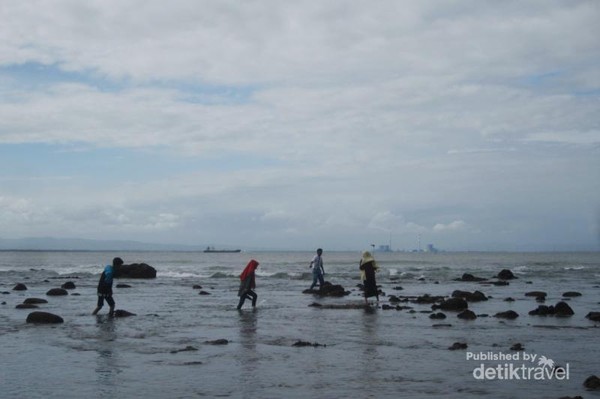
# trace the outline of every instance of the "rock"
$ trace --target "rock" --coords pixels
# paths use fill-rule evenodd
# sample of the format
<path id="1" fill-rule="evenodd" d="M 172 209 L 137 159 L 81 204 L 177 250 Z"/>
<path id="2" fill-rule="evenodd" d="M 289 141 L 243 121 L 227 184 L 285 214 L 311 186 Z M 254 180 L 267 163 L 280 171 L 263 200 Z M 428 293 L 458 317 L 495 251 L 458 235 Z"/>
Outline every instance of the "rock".
<path id="1" fill-rule="evenodd" d="M 463 343 L 455 342 L 455 343 L 447 349 L 452 350 L 458 350 L 467 349 L 468 347 L 469 346 L 465 343 Z"/>
<path id="2" fill-rule="evenodd" d="M 121 283 L 117 284 L 116 283 L 116 288 L 131 288 L 132 286 L 127 284 Z"/>
<path id="3" fill-rule="evenodd" d="M 553 315 L 555 314 L 555 310 L 553 306 L 547 307 L 549 306 L 541 305 L 538 308 L 529 312 L 529 315 L 533 315 L 544 316 Z"/>
<path id="4" fill-rule="evenodd" d="M 121 318 L 125 317 L 136 316 L 136 314 L 129 312 L 125 310 L 117 309 L 119 310 L 115 310 L 114 315 L 114 317 L 118 317 Z"/>
<path id="5" fill-rule="evenodd" d="M 452 327 L 452 324 L 433 324 L 432 327 L 435 328 L 441 328 Z"/>
<path id="6" fill-rule="evenodd" d="M 507 269 L 504 269 L 500 271 L 496 277 L 499 279 L 504 280 L 508 280 L 515 279 L 517 278 L 511 271 Z"/>
<path id="7" fill-rule="evenodd" d="M 24 300 L 23 303 L 28 304 L 39 304 L 48 303 L 48 301 L 44 299 L 36 298 L 28 298 Z"/>
<path id="8" fill-rule="evenodd" d="M 525 293 L 526 298 L 527 297 L 535 297 L 537 298 L 542 297 L 546 297 L 547 295 L 547 293 L 542 291 L 532 291 Z"/>
<path id="9" fill-rule="evenodd" d="M 468 303 L 464 299 L 460 298 L 452 298 L 445 300 L 439 305 L 433 305 L 432 308 L 434 310 L 438 308 L 443 310 L 452 311 L 460 311 L 468 308 Z"/>
<path id="10" fill-rule="evenodd" d="M 403 290 L 403 287 L 399 286 L 397 286 L 392 289 L 394 290 Z"/>
<path id="11" fill-rule="evenodd" d="M 13 290 L 18 291 L 22 291 L 27 290 L 27 286 L 26 288 L 25 284 L 19 283 L 13 287 Z"/>
<path id="12" fill-rule="evenodd" d="M 307 306 L 312 307 L 322 307 L 322 305 L 318 303 L 314 302 L 309 305 Z"/>
<path id="13" fill-rule="evenodd" d="M 575 397 L 568 396 L 564 396 L 559 398 L 560 399 L 584 399 L 580 396 L 573 396 Z"/>
<path id="14" fill-rule="evenodd" d="M 452 297 L 457 298 L 462 298 L 466 300 L 468 302 L 473 302 L 486 301 L 489 299 L 482 292 L 478 291 L 476 291 L 472 293 L 467 291 L 456 290 L 452 293 Z"/>
<path id="15" fill-rule="evenodd" d="M 472 311 L 468 309 L 465 310 L 457 315 L 458 318 L 466 320 L 473 320 L 477 318 L 476 314 Z"/>
<path id="16" fill-rule="evenodd" d="M 126 278 L 149 279 L 156 278 L 156 269 L 144 263 L 133 263 L 135 264 L 126 265 L 114 266 L 114 278 Z"/>
<path id="17" fill-rule="evenodd" d="M 440 296 L 430 296 L 429 294 L 425 294 L 416 298 L 413 302 L 415 303 L 422 304 L 432 304 L 438 302 L 444 301 L 446 297 Z"/>
<path id="18" fill-rule="evenodd" d="M 440 313 L 434 313 L 430 314 L 429 318 L 431 319 L 438 320 L 445 319 L 446 317 L 447 316 L 443 313 L 439 312 Z"/>
<path id="19" fill-rule="evenodd" d="M 210 295 L 212 294 L 206 291 L 203 290 L 199 292 L 199 295 Z"/>
<path id="20" fill-rule="evenodd" d="M 55 324 L 64 322 L 63 318 L 57 315 L 51 313 L 45 312 L 36 311 L 31 313 L 27 316 L 26 323 L 43 324 Z"/>
<path id="21" fill-rule="evenodd" d="M 173 354 L 187 351 L 197 351 L 198 349 L 192 346 L 186 346 L 185 348 L 177 350 L 173 350 L 169 352 Z"/>
<path id="22" fill-rule="evenodd" d="M 200 285 L 195 285 L 191 288 L 196 289 L 201 289 L 204 288 Z"/>
<path id="23" fill-rule="evenodd" d="M 600 388 L 600 379 L 595 375 L 591 375 L 593 376 L 590 376 L 585 380 L 583 384 L 587 389 L 592 390 L 599 390 Z"/>
<path id="24" fill-rule="evenodd" d="M 46 295 L 51 296 L 63 296 L 68 295 L 68 293 L 65 289 L 61 288 L 54 288 L 47 291 Z"/>
<path id="25" fill-rule="evenodd" d="M 396 308 L 394 307 L 393 307 L 387 304 L 383 304 L 382 306 L 382 310 L 392 310 Z"/>
<path id="26" fill-rule="evenodd" d="M 61 285 L 61 288 L 64 289 L 68 290 L 71 289 L 75 289 L 76 287 L 74 283 L 70 281 L 68 281 Z"/>
<path id="27" fill-rule="evenodd" d="M 511 297 L 508 297 L 504 299 L 504 301 L 509 302 L 514 302 L 515 300 L 515 299 Z"/>
<path id="28" fill-rule="evenodd" d="M 591 321 L 600 322 L 600 312 L 589 312 L 585 317 Z"/>
<path id="29" fill-rule="evenodd" d="M 218 340 L 206 341 L 205 340 L 205 344 L 216 345 L 226 345 L 230 342 L 226 339 L 216 339 Z"/>
<path id="30" fill-rule="evenodd" d="M 509 310 L 510 311 L 500 312 L 495 314 L 494 317 L 506 319 L 515 319 L 520 316 L 515 311 Z"/>
<path id="31" fill-rule="evenodd" d="M 390 303 L 398 303 L 402 301 L 398 298 L 398 297 L 394 295 L 390 295 L 388 299 Z"/>
<path id="32" fill-rule="evenodd" d="M 509 284 L 509 282 L 505 281 L 495 281 L 490 283 L 493 285 L 496 286 L 508 286 Z"/>
<path id="33" fill-rule="evenodd" d="M 317 290 L 313 289 L 308 289 L 303 291 L 304 294 L 312 294 L 322 296 L 341 297 L 350 294 L 350 291 L 346 291 L 341 285 L 335 285 L 331 283 L 326 281 L 322 287 Z"/>
<path id="34" fill-rule="evenodd" d="M 34 304 L 28 303 L 24 303 L 16 305 L 15 309 L 29 309 L 38 308 L 38 306 Z"/>
<path id="35" fill-rule="evenodd" d="M 559 317 L 568 317 L 574 315 L 574 312 L 572 308 L 565 302 L 562 301 L 557 303 L 554 307 L 555 311 L 555 315 Z"/>
<path id="36" fill-rule="evenodd" d="M 468 273 L 464 273 L 461 278 L 455 279 L 455 281 L 473 282 L 477 282 L 486 281 L 487 279 L 485 278 L 477 277 L 473 275 Z"/>
<path id="37" fill-rule="evenodd" d="M 309 347 L 309 346 L 313 347 L 317 347 L 321 346 L 326 347 L 326 345 L 322 345 L 318 343 L 312 343 L 304 341 L 299 340 L 292 345 L 294 347 Z"/>
<path id="38" fill-rule="evenodd" d="M 583 295 L 580 292 L 570 291 L 569 291 L 562 294 L 563 297 L 578 297 Z"/>
<path id="39" fill-rule="evenodd" d="M 522 345 L 521 343 L 517 343 L 513 345 L 512 345 L 510 349 L 510 350 L 517 351 L 523 351 L 525 349 Z"/>

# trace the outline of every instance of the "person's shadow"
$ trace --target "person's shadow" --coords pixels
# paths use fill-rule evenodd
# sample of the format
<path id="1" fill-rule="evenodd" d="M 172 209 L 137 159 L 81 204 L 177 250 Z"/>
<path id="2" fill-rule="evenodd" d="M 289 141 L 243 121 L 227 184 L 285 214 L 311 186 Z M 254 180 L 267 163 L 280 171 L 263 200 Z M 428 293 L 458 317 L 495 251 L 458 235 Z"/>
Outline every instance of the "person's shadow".
<path id="1" fill-rule="evenodd" d="M 256 380 L 260 379 L 258 363 L 260 359 L 257 350 L 257 343 L 256 339 L 257 327 L 257 312 L 254 308 L 252 311 L 240 311 L 238 320 L 239 334 L 239 340 L 241 347 L 238 359 L 241 366 L 240 377 L 238 381 L 240 391 L 244 393 L 242 397 L 254 398 L 259 396 L 258 391 L 259 385 Z"/>
<path id="2" fill-rule="evenodd" d="M 119 362 L 117 346 L 117 324 L 114 317 L 110 317 L 106 315 L 96 315 L 96 324 L 98 331 L 96 349 L 97 354 L 95 371 L 98 382 L 98 390 L 100 398 L 113 398 L 117 396 L 116 387 L 118 383 L 116 376 L 122 372 L 118 364 Z"/>

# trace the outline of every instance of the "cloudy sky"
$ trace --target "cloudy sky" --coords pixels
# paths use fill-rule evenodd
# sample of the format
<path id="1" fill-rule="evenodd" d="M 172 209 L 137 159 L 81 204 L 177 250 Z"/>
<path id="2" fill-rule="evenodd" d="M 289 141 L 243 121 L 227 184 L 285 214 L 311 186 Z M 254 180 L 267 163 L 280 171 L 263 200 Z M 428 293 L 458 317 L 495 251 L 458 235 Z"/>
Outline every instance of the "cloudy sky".
<path id="1" fill-rule="evenodd" d="M 599 250 L 600 242 L 600 2 L 594 1 L 247 1 L 36 0 L 0 2 L 0 238 L 50 236 L 275 249 L 362 249 L 391 242 L 395 249 L 411 249 L 431 243 L 445 250 Z"/>

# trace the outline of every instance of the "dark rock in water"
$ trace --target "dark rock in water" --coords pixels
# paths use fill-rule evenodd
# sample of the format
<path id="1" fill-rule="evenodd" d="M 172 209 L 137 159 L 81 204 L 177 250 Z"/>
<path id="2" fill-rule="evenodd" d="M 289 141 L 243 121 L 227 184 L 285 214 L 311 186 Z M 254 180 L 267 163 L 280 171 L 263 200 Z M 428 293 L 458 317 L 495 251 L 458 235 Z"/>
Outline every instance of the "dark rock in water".
<path id="1" fill-rule="evenodd" d="M 4 295 L 8 295 L 11 293 L 7 291 L 3 291 L 2 294 Z"/>
<path id="2" fill-rule="evenodd" d="M 425 294 L 416 298 L 413 302 L 415 303 L 422 304 L 432 304 L 438 302 L 444 301 L 446 297 L 440 296 L 430 296 L 429 294 Z"/>
<path id="3" fill-rule="evenodd" d="M 173 350 L 169 352 L 173 354 L 187 351 L 197 351 L 198 349 L 192 346 L 186 346 L 185 348 L 177 350 Z"/>
<path id="4" fill-rule="evenodd" d="M 27 286 L 26 288 L 25 284 L 19 283 L 14 286 L 16 287 L 13 287 L 13 290 L 18 291 L 22 291 L 27 290 Z"/>
<path id="5" fill-rule="evenodd" d="M 461 278 L 458 278 L 454 280 L 456 281 L 473 282 L 477 282 L 486 281 L 487 279 L 485 278 L 477 277 L 473 275 L 468 273 L 464 273 Z"/>
<path id="6" fill-rule="evenodd" d="M 322 345 L 318 343 L 312 343 L 304 341 L 299 340 L 292 345 L 294 347 L 319 347 L 321 346 L 326 347 L 326 345 Z"/>
<path id="7" fill-rule="evenodd" d="M 45 312 L 36 311 L 31 313 L 27 316 L 26 323 L 43 324 L 53 324 L 62 323 L 65 321 L 59 316 L 51 313 Z"/>
<path id="8" fill-rule="evenodd" d="M 468 308 L 468 303 L 464 299 L 460 298 L 450 298 L 445 300 L 439 305 L 433 305 L 432 308 L 434 310 L 439 308 L 440 309 L 450 311 L 460 311 Z"/>
<path id="9" fill-rule="evenodd" d="M 325 282 L 324 285 L 317 290 L 313 289 L 308 289 L 303 291 L 304 294 L 312 294 L 320 296 L 340 297 L 351 294 L 350 292 L 345 290 L 341 285 L 335 285 L 329 282 Z"/>
<path id="10" fill-rule="evenodd" d="M 75 289 L 76 287 L 74 283 L 70 281 L 68 281 L 61 285 L 61 288 L 64 289 L 68 290 L 71 289 Z"/>
<path id="11" fill-rule="evenodd" d="M 156 269 L 149 265 L 144 263 L 135 263 L 135 264 L 115 266 L 113 267 L 114 271 L 114 278 L 128 278 L 149 279 L 156 278 Z"/>
<path id="12" fill-rule="evenodd" d="M 452 293 L 452 297 L 457 298 L 462 298 L 466 300 L 468 302 L 473 302 L 486 301 L 489 299 L 482 292 L 478 291 L 476 291 L 472 293 L 467 291 L 456 290 Z"/>
<path id="13" fill-rule="evenodd" d="M 23 303 L 28 304 L 39 304 L 48 303 L 48 301 L 44 299 L 36 298 L 28 298 L 24 300 Z"/>
<path id="14" fill-rule="evenodd" d="M 467 347 L 469 346 L 465 343 L 463 343 L 455 342 L 455 343 L 447 349 L 452 350 L 461 350 L 469 348 Z"/>
<path id="15" fill-rule="evenodd" d="M 443 313 L 440 312 L 436 313 L 430 314 L 429 318 L 437 320 L 445 319 L 446 317 L 447 316 Z"/>
<path id="16" fill-rule="evenodd" d="M 477 317 L 484 318 L 489 317 L 489 315 L 484 313 L 485 314 L 478 314 Z"/>
<path id="17" fill-rule="evenodd" d="M 554 307 L 555 311 L 555 315 L 559 317 L 566 317 L 574 315 L 574 312 L 572 308 L 565 302 L 562 301 L 557 303 Z"/>
<path id="18" fill-rule="evenodd" d="M 508 280 L 515 279 L 517 278 L 511 271 L 507 269 L 504 269 L 500 271 L 496 277 L 499 279 L 504 280 Z"/>
<path id="19" fill-rule="evenodd" d="M 510 349 L 510 350 L 517 351 L 521 351 L 525 350 L 521 343 L 517 343 L 513 345 L 512 345 Z"/>
<path id="20" fill-rule="evenodd" d="M 34 304 L 28 303 L 21 303 L 23 304 L 19 304 L 14 308 L 19 309 L 31 309 L 38 308 L 38 306 Z"/>
<path id="21" fill-rule="evenodd" d="M 545 296 L 538 296 L 540 297 L 536 297 L 536 302 L 543 303 L 545 302 L 546 298 Z"/>
<path id="22" fill-rule="evenodd" d="M 473 320 L 477 318 L 476 314 L 472 311 L 468 309 L 467 309 L 457 315 L 458 318 L 466 320 Z"/>
<path id="23" fill-rule="evenodd" d="M 195 285 L 191 288 L 196 289 L 201 289 L 204 288 L 200 285 Z"/>
<path id="24" fill-rule="evenodd" d="M 5 303 L 4 301 L 0 304 L 5 305 L 6 305 L 6 301 Z"/>
<path id="25" fill-rule="evenodd" d="M 600 312 L 589 312 L 585 317 L 591 321 L 600 322 Z"/>
<path id="26" fill-rule="evenodd" d="M 600 388 L 600 378 L 594 375 L 590 376 L 585 380 L 583 384 L 587 389 L 592 390 L 599 390 Z"/>
<path id="27" fill-rule="evenodd" d="M 547 293 L 542 291 L 532 291 L 525 293 L 526 298 L 527 297 L 535 297 L 537 298 L 542 297 L 546 297 L 547 295 Z"/>
<path id="28" fill-rule="evenodd" d="M 125 317 L 136 316 L 136 314 L 129 312 L 125 310 L 117 309 L 119 310 L 115 310 L 114 315 L 114 317 L 118 317 L 121 318 Z"/>
<path id="29" fill-rule="evenodd" d="M 382 306 L 382 310 L 392 310 L 396 308 L 394 307 L 393 307 L 387 304 L 383 304 Z"/>
<path id="30" fill-rule="evenodd" d="M 203 290 L 199 292 L 199 295 L 210 295 L 212 294 L 206 291 Z"/>
<path id="31" fill-rule="evenodd" d="M 549 306 L 541 305 L 538 308 L 529 312 L 529 315 L 533 315 L 544 316 L 553 315 L 555 314 L 555 310 L 553 306 Z"/>
<path id="32" fill-rule="evenodd" d="M 318 303 L 314 302 L 309 305 L 307 306 L 312 307 L 322 307 L 322 305 Z"/>
<path id="33" fill-rule="evenodd" d="M 403 290 L 403 287 L 399 286 L 397 286 L 392 289 L 394 290 Z"/>
<path id="34" fill-rule="evenodd" d="M 511 297 L 508 297 L 504 299 L 504 301 L 511 302 L 515 301 L 515 299 Z"/>
<path id="35" fill-rule="evenodd" d="M 116 284 L 116 288 L 131 288 L 132 286 L 127 284 L 119 283 L 120 284 Z"/>
<path id="36" fill-rule="evenodd" d="M 226 339 L 216 339 L 218 340 L 206 341 L 205 340 L 205 344 L 216 345 L 226 345 L 230 342 Z"/>
<path id="37" fill-rule="evenodd" d="M 494 316 L 494 317 L 506 319 L 515 319 L 520 316 L 515 311 L 509 310 L 510 311 L 496 313 Z"/>
<path id="38" fill-rule="evenodd" d="M 54 289 L 50 289 L 46 294 L 46 295 L 51 296 L 63 296 L 68 295 L 68 293 L 65 289 L 61 288 L 52 288 Z"/>
<path id="39" fill-rule="evenodd" d="M 570 291 L 562 294 L 563 297 L 578 297 L 583 295 L 579 292 Z"/>
<path id="40" fill-rule="evenodd" d="M 390 295 L 388 299 L 390 303 L 398 303 L 402 301 L 398 298 L 398 297 L 394 295 Z"/>
<path id="41" fill-rule="evenodd" d="M 433 324 L 432 327 L 435 328 L 441 328 L 452 327 L 452 324 Z"/>
<path id="42" fill-rule="evenodd" d="M 560 399 L 584 399 L 580 396 L 573 396 L 575 397 L 568 396 L 564 396 L 559 398 Z"/>

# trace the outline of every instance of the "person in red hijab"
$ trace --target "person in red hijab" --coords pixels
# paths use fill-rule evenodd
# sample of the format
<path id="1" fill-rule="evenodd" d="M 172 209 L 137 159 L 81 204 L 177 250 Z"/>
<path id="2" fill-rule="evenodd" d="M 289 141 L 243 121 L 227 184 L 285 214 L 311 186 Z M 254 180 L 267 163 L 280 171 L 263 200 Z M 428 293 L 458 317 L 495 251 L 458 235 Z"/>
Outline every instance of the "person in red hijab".
<path id="1" fill-rule="evenodd" d="M 247 298 L 252 300 L 252 306 L 256 307 L 257 295 L 253 290 L 255 287 L 255 271 L 259 264 L 260 263 L 253 259 L 252 258 L 243 271 L 240 275 L 240 285 L 238 293 L 240 300 L 237 307 L 238 311 L 242 307 L 246 298 Z"/>

